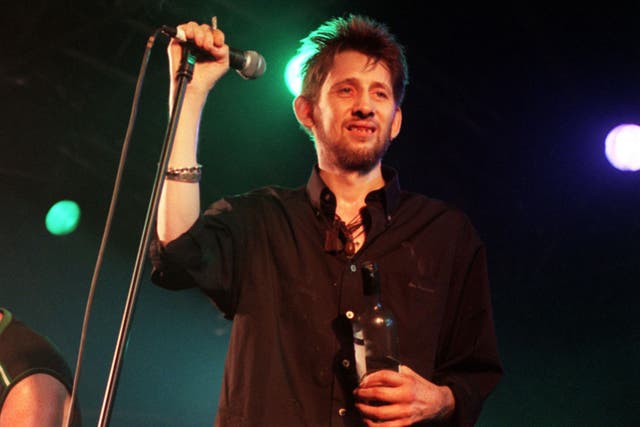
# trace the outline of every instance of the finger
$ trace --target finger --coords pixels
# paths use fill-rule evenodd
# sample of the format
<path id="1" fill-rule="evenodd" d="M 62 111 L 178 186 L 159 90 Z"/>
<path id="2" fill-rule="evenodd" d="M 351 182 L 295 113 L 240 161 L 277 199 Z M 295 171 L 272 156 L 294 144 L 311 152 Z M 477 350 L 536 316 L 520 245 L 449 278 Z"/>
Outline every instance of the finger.
<path id="1" fill-rule="evenodd" d="M 403 387 L 371 387 L 369 388 L 359 388 L 354 391 L 354 395 L 358 401 L 365 403 L 370 402 L 382 402 L 390 404 L 410 401 L 410 396 Z"/>
<path id="2" fill-rule="evenodd" d="M 382 370 L 376 371 L 366 375 L 361 382 L 359 387 L 364 388 L 370 387 L 387 386 L 400 386 L 403 382 L 403 378 L 402 374 L 394 371 L 384 369 Z"/>
<path id="3" fill-rule="evenodd" d="M 224 45 L 225 43 L 225 35 L 221 30 L 217 29 L 216 29 L 212 31 L 213 37 L 213 43 L 215 47 L 220 47 Z"/>
<path id="4" fill-rule="evenodd" d="M 356 407 L 362 414 L 364 418 L 375 421 L 377 425 L 383 422 L 397 422 L 409 418 L 411 414 L 410 409 L 407 405 L 397 404 L 393 404 L 377 406 L 373 406 L 362 403 L 356 403 Z"/>
<path id="5" fill-rule="evenodd" d="M 197 46 L 202 47 L 206 47 L 205 42 L 206 39 L 209 34 L 210 36 L 211 30 L 209 26 L 210 25 L 202 24 L 199 26 L 194 31 L 194 37 L 193 41 Z"/>
<path id="6" fill-rule="evenodd" d="M 366 426 L 369 427 L 403 427 L 403 424 L 397 424 L 395 421 L 389 422 L 382 421 L 374 419 L 369 419 L 365 418 L 364 421 Z"/>
<path id="7" fill-rule="evenodd" d="M 213 31 L 204 31 L 203 34 L 203 43 L 202 47 L 207 50 L 209 50 L 213 49 L 214 45 L 214 36 Z"/>
<path id="8" fill-rule="evenodd" d="M 211 53 L 216 58 L 224 58 L 227 53 L 225 42 L 225 34 L 220 30 L 212 27 L 206 24 L 199 24 L 193 21 L 177 26 L 177 28 L 184 34 L 184 37 L 195 45 Z M 168 49 L 172 56 L 179 57 L 178 52 L 181 48 L 181 42 L 175 39 L 170 42 Z"/>
<path id="9" fill-rule="evenodd" d="M 373 420 L 367 419 L 365 418 L 364 420 L 367 427 L 404 427 L 413 425 L 410 420 L 403 420 L 405 419 L 387 421 Z"/>
<path id="10" fill-rule="evenodd" d="M 196 32 L 197 32 L 199 28 L 199 24 L 193 21 L 178 26 L 177 29 L 182 30 L 187 40 L 194 40 Z"/>

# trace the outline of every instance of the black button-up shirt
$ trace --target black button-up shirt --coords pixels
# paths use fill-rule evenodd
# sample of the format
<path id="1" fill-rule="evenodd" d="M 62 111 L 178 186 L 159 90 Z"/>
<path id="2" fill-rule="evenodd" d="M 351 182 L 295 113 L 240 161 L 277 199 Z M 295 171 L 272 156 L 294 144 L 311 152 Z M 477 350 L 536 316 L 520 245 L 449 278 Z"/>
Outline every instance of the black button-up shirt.
<path id="1" fill-rule="evenodd" d="M 376 262 L 380 268 L 382 304 L 392 310 L 397 320 L 400 362 L 434 383 L 448 385 L 454 393 L 456 408 L 452 424 L 469 426 L 477 419 L 483 401 L 496 385 L 502 372 L 497 352 L 484 248 L 470 223 L 461 212 L 441 202 L 401 190 L 395 171 L 383 168 L 386 186 L 367 195 L 364 214 L 368 229 L 364 246 L 351 258 L 325 248 L 326 232 L 333 226 L 336 199 L 315 168 L 305 188 L 291 189 L 269 187 L 214 202 L 189 231 L 163 248 L 155 241 L 151 252 L 154 263 L 153 282 L 172 290 L 196 286 L 206 293 L 233 323 L 216 423 L 220 426 L 359 426 L 362 420 L 353 405 L 352 390 L 357 386 L 350 324 L 345 315 L 348 310 L 356 313 L 369 303 L 363 293 L 361 266 L 366 262 Z"/>

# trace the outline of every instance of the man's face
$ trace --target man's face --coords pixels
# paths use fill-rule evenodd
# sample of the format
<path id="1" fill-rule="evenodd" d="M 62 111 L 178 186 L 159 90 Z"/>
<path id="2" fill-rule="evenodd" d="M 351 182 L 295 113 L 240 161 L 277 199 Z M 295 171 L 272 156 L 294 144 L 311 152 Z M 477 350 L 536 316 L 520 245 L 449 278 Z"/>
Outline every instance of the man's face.
<path id="1" fill-rule="evenodd" d="M 354 51 L 346 51 L 335 55 L 334 63 L 324 82 L 312 111 L 312 126 L 320 169 L 333 170 L 337 168 L 342 171 L 369 172 L 379 164 L 387 149 L 391 140 L 399 133 L 401 121 L 401 113 L 394 100 L 390 73 L 387 67 L 381 62 L 376 63 L 364 54 Z"/>

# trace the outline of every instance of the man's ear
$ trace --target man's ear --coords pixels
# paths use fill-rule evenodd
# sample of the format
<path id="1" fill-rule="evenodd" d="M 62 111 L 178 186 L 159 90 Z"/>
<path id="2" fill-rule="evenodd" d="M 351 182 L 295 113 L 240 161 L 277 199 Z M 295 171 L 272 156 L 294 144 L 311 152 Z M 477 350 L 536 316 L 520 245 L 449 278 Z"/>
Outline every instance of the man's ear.
<path id="1" fill-rule="evenodd" d="M 293 107 L 295 115 L 299 123 L 305 128 L 310 131 L 314 124 L 313 117 L 313 104 L 308 98 L 301 96 L 297 96 L 293 103 Z"/>
<path id="2" fill-rule="evenodd" d="M 402 112 L 400 107 L 397 107 L 396 111 L 395 111 L 393 120 L 392 121 L 390 136 L 392 140 L 396 138 L 400 131 L 402 122 Z"/>

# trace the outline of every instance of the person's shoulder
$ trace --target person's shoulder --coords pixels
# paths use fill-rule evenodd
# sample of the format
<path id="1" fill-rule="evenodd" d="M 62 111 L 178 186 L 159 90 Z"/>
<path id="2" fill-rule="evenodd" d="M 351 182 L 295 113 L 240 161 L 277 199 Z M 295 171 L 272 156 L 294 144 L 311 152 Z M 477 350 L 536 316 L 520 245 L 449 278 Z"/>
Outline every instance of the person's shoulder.
<path id="1" fill-rule="evenodd" d="M 236 204 L 264 204 L 262 205 L 287 203 L 296 200 L 300 200 L 304 198 L 304 187 L 292 188 L 275 185 L 269 185 L 254 189 L 248 192 L 225 198 L 227 200 L 233 205 Z"/>
<path id="2" fill-rule="evenodd" d="M 288 204 L 297 201 L 304 200 L 304 187 L 296 188 L 291 188 L 274 185 L 268 185 L 251 190 L 247 192 L 223 197 L 211 204 L 205 212 L 206 215 L 217 215 L 221 213 L 247 209 L 254 210 L 261 210 Z"/>
<path id="3" fill-rule="evenodd" d="M 292 188 L 275 185 L 269 185 L 267 186 L 260 187 L 242 195 L 243 197 L 282 200 L 287 200 L 300 197 L 304 192 L 304 187 Z"/>
<path id="4" fill-rule="evenodd" d="M 477 234 L 470 217 L 462 208 L 452 202 L 418 193 L 407 191 L 402 191 L 399 200 L 398 212 L 407 218 L 426 223 L 437 223 L 439 226 L 448 228 L 473 235 Z"/>
<path id="5" fill-rule="evenodd" d="M 399 209 L 407 210 L 414 213 L 418 210 L 422 216 L 435 217 L 445 216 L 462 221 L 468 221 L 468 218 L 464 211 L 453 203 L 437 198 L 432 197 L 422 194 L 409 191 L 402 191 L 400 195 L 398 205 Z"/>
<path id="6" fill-rule="evenodd" d="M 54 343 L 46 336 L 38 332 L 28 325 L 20 320 L 13 317 L 10 323 L 3 334 L 6 339 L 14 342 L 15 346 L 13 348 L 16 353 L 24 352 L 25 353 L 30 353 L 40 351 L 46 351 L 50 354 L 54 354 L 61 357 L 60 351 Z"/>

